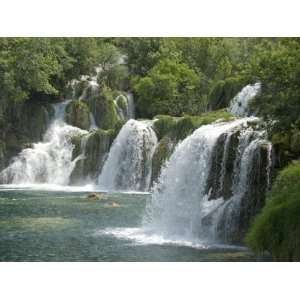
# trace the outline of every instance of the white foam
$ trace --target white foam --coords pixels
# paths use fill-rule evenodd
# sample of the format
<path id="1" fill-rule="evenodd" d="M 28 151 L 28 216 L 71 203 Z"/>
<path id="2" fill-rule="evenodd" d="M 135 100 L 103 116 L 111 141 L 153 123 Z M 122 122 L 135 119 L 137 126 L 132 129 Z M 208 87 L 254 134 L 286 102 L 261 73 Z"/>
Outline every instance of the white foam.
<path id="1" fill-rule="evenodd" d="M 245 247 L 230 245 L 212 243 L 195 239 L 193 240 L 188 240 L 180 238 L 173 237 L 173 238 L 163 236 L 163 235 L 152 232 L 143 228 L 133 227 L 126 227 L 128 228 L 121 227 L 117 227 L 113 228 L 109 227 L 102 230 L 97 231 L 94 236 L 100 236 L 105 235 L 112 236 L 118 239 L 127 240 L 132 241 L 134 245 L 173 245 L 193 248 L 205 250 L 208 249 L 222 249 L 243 250 L 248 249 Z"/>

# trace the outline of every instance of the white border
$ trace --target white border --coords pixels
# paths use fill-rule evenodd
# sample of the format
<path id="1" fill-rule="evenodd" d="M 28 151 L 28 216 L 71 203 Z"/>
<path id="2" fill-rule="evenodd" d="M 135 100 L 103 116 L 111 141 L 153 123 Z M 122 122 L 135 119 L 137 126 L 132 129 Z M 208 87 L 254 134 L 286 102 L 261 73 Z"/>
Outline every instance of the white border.
<path id="1" fill-rule="evenodd" d="M 158 299 L 210 299 L 252 299 L 297 299 L 299 275 L 298 277 L 299 264 L 265 263 L 0 263 L 0 299 L 61 300 L 92 299 Z M 300 36 L 299 15 L 299 1 L 293 0 L 278 1 L 258 0 L 247 1 L 239 0 L 187 0 L 183 1 L 173 0 L 49 0 L 2 0 L 0 7 L 0 36 L 180 36 Z"/>
<path id="2" fill-rule="evenodd" d="M 296 36 L 300 36 L 299 15 L 299 1 L 295 0 L 209 0 L 205 1 L 201 0 L 83 0 L 2 0 L 0 8 L 0 36 L 131 36 Z"/>
<path id="3" fill-rule="evenodd" d="M 299 279 L 296 273 L 300 264 L 278 263 L 198 263 L 21 263 L 0 263 L 1 299 L 46 300 L 68 300 L 115 299 L 148 300 L 203 299 L 242 300 L 270 299 L 274 300 L 281 299 L 296 299 L 299 292 Z"/>

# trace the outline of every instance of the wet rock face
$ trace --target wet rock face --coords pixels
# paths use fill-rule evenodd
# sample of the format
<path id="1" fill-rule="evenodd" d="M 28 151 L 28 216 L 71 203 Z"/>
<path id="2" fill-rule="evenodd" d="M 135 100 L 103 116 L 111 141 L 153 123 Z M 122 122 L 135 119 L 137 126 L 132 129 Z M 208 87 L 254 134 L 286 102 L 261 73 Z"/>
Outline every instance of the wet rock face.
<path id="1" fill-rule="evenodd" d="M 238 143 L 238 139 L 240 131 L 223 134 L 219 137 L 213 152 L 212 157 L 212 164 L 207 182 L 206 191 L 209 195 L 209 199 L 216 199 L 222 197 L 226 200 L 232 196 L 232 188 L 233 180 L 234 164 Z"/>
<path id="2" fill-rule="evenodd" d="M 72 141 L 74 145 L 73 154 L 73 160 L 77 158 L 79 155 L 83 155 L 82 159 L 78 160 L 74 169 L 71 175 L 70 180 L 71 184 L 80 184 L 85 182 L 94 181 L 101 171 L 108 154 L 111 145 L 115 136 L 115 134 L 113 130 L 106 131 L 101 129 L 99 129 L 91 133 L 86 136 L 78 136 Z M 86 139 L 85 146 L 83 142 L 84 137 Z"/>
<path id="3" fill-rule="evenodd" d="M 261 133 L 250 128 L 250 130 L 240 129 L 222 134 L 218 138 L 213 150 L 210 169 L 206 184 L 206 191 L 209 201 L 216 201 L 222 198 L 223 204 L 217 209 L 205 218 L 205 222 L 213 227 L 214 220 L 218 220 L 215 224 L 215 230 L 219 240 L 225 242 L 232 244 L 236 243 L 238 244 L 243 243 L 243 239 L 255 215 L 261 210 L 265 203 L 265 198 L 266 192 L 271 185 L 274 162 L 274 152 L 270 143 L 264 140 L 260 135 Z"/>
<path id="4" fill-rule="evenodd" d="M 66 108 L 65 119 L 66 122 L 71 125 L 82 129 L 87 130 L 90 128 L 90 123 L 89 110 L 88 105 L 83 101 L 79 100 L 77 101 L 73 101 L 68 104 Z"/>

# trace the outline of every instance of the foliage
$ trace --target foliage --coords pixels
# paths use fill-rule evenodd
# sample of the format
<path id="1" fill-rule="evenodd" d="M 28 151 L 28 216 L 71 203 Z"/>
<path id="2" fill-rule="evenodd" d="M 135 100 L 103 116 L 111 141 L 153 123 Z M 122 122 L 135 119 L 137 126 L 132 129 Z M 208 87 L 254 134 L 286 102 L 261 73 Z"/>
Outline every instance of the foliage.
<path id="1" fill-rule="evenodd" d="M 258 253 L 262 253 L 264 251 L 269 251 L 275 260 L 282 261 L 300 261 L 300 255 L 300 187 L 299 183 L 300 179 L 300 161 L 291 164 L 280 172 L 272 189 L 267 198 L 267 204 L 255 220 L 246 238 L 246 242 L 251 249 Z"/>
<path id="2" fill-rule="evenodd" d="M 127 67 L 124 65 L 114 65 L 109 68 L 101 72 L 98 77 L 98 82 L 101 87 L 108 87 L 112 90 L 121 90 L 125 89 L 127 85 L 128 77 L 129 76 Z"/>
<path id="3" fill-rule="evenodd" d="M 177 63 L 175 60 L 163 59 L 151 69 L 147 76 L 138 81 L 134 88 L 138 96 L 137 103 L 140 111 L 142 111 L 144 116 L 151 117 L 159 113 L 177 116 L 184 112 L 190 112 L 196 97 L 196 90 L 199 80 L 197 74 L 186 65 L 181 63 Z"/>
<path id="4" fill-rule="evenodd" d="M 283 131 L 295 127 L 300 128 L 300 103 L 299 99 L 300 87 L 299 83 L 300 69 L 300 38 L 282 38 L 280 39 L 264 40 L 255 47 L 250 60 L 244 71 L 249 80 L 262 82 L 262 95 L 256 99 L 253 104 L 254 108 L 267 120 L 276 120 L 273 127 L 273 131 Z"/>

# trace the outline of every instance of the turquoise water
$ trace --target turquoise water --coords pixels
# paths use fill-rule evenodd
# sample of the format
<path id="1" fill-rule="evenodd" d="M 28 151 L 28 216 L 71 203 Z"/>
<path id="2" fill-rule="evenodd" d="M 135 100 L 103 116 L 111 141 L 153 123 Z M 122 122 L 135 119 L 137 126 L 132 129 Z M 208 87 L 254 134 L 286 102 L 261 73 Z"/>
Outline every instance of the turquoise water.
<path id="1" fill-rule="evenodd" d="M 150 195 L 144 194 L 108 194 L 105 200 L 87 200 L 88 192 L 73 192 L 12 189 L 0 189 L 0 261 L 255 261 L 256 257 L 245 249 L 220 247 L 207 249 L 179 242 L 175 243 L 163 240 L 156 236 L 149 236 L 140 228 L 146 202 Z"/>

